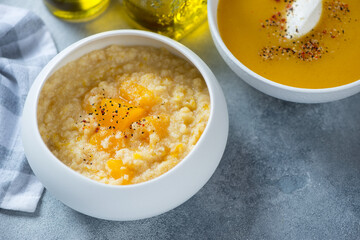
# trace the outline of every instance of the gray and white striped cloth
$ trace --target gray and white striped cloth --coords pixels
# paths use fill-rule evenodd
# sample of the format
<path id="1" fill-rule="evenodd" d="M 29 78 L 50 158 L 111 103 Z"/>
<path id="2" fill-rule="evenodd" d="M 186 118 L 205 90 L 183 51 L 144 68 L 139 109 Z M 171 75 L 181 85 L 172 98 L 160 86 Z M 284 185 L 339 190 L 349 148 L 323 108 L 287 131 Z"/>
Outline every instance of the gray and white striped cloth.
<path id="1" fill-rule="evenodd" d="M 22 113 L 22 109 L 29 89 L 32 83 L 40 71 L 44 66 L 57 52 L 54 42 L 41 19 L 34 14 L 26 10 L 7 6 L 0 4 L 0 208 L 30 212 L 34 212 L 43 191 L 43 187 L 33 174 L 29 166 L 25 157 L 20 137 L 20 125 L 19 121 Z"/>

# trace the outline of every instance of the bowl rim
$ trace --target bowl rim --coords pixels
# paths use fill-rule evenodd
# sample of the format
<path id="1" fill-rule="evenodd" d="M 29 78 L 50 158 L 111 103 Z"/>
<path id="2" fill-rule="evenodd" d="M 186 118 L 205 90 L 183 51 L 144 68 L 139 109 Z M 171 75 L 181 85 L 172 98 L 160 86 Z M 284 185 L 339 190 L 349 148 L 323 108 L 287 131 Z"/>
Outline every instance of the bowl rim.
<path id="1" fill-rule="evenodd" d="M 207 65 L 203 62 L 201 58 L 194 53 L 187 47 L 176 41 L 167 37 L 155 33 L 142 30 L 122 29 L 103 32 L 86 37 L 70 45 L 61 51 L 42 69 L 37 78 L 41 78 L 41 82 L 36 90 L 36 92 L 33 109 L 35 110 L 35 122 L 36 128 L 34 129 L 36 136 L 34 136 L 40 144 L 43 150 L 49 156 L 49 160 L 54 161 L 57 166 L 74 175 L 74 177 L 82 179 L 90 184 L 94 184 L 100 187 L 120 190 L 141 188 L 162 180 L 175 171 L 188 161 L 197 150 L 208 134 L 210 126 L 214 120 L 214 84 L 216 84 L 216 79 Z M 37 114 L 38 105 L 39 101 L 39 97 L 45 83 L 57 69 L 56 69 L 63 59 L 72 54 L 73 51 L 85 46 L 90 43 L 95 42 L 110 37 L 123 37 L 121 36 L 132 37 L 139 37 L 152 39 L 164 45 L 162 48 L 168 47 L 174 51 L 168 50 L 170 53 L 185 60 L 196 68 L 202 76 L 206 84 L 210 99 L 210 113 L 204 130 L 199 139 L 191 151 L 173 167 L 166 172 L 152 179 L 143 182 L 127 185 L 114 185 L 100 182 L 85 176 L 69 167 L 53 154 L 53 153 L 47 146 L 41 136 L 38 123 Z M 125 46 L 147 46 L 154 47 L 145 43 L 144 45 L 136 44 L 130 44 Z M 72 62 L 89 53 L 96 50 L 91 50 L 77 58 L 66 63 Z M 114 44 L 111 44 L 97 49 L 102 49 Z"/>
<path id="2" fill-rule="evenodd" d="M 208 0 L 208 17 L 209 27 L 213 37 L 214 41 L 216 41 L 221 48 L 230 59 L 233 63 L 240 67 L 244 72 L 255 78 L 268 85 L 288 91 L 299 93 L 321 94 L 326 93 L 332 93 L 349 89 L 355 86 L 360 85 L 360 79 L 354 81 L 350 83 L 334 87 L 314 89 L 310 88 L 306 88 L 294 87 L 278 83 L 264 77 L 255 72 L 249 68 L 237 59 L 227 47 L 223 41 L 220 35 L 217 22 L 217 11 L 219 0 Z M 214 8 L 215 15 L 212 13 Z"/>

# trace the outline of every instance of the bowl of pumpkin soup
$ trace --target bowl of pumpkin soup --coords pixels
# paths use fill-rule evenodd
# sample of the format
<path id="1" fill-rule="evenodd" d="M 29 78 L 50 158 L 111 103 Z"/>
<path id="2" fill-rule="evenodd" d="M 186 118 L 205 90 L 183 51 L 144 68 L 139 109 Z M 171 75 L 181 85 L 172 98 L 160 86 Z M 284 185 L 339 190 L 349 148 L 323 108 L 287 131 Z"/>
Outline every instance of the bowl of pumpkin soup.
<path id="1" fill-rule="evenodd" d="M 360 63 L 360 2 L 356 0 L 315 0 L 311 1 L 305 0 L 255 0 L 251 1 L 209 0 L 208 5 L 208 16 L 211 33 L 216 47 L 225 61 L 236 74 L 251 86 L 269 95 L 284 100 L 303 103 L 317 103 L 338 100 L 360 92 L 360 71 L 358 67 Z"/>
<path id="2" fill-rule="evenodd" d="M 158 215 L 179 205 L 196 193 L 207 181 L 215 170 L 224 151 L 228 132 L 228 116 L 226 104 L 222 91 L 214 76 L 204 62 L 187 48 L 171 39 L 150 32 L 131 30 L 120 30 L 97 34 L 76 42 L 61 52 L 44 68 L 35 81 L 26 100 L 22 121 L 22 137 L 27 158 L 35 174 L 49 191 L 58 199 L 70 207 L 87 215 L 110 220 L 134 220 Z"/>

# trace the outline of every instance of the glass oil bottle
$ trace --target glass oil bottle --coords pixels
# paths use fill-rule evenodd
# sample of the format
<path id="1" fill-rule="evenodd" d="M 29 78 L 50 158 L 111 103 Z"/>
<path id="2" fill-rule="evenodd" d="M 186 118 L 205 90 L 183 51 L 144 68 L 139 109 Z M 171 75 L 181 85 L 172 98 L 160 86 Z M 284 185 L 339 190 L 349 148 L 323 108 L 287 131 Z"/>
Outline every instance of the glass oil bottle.
<path id="1" fill-rule="evenodd" d="M 138 27 L 146 29 L 165 35 L 174 39 L 179 40 L 198 26 L 206 19 L 207 11 L 207 0 L 123 0 L 123 4 L 126 12 L 136 23 Z"/>
<path id="2" fill-rule="evenodd" d="M 65 20 L 72 21 L 87 21 L 93 19 L 99 15 L 108 7 L 110 0 L 43 0 L 45 4 L 51 13 L 57 17 Z"/>

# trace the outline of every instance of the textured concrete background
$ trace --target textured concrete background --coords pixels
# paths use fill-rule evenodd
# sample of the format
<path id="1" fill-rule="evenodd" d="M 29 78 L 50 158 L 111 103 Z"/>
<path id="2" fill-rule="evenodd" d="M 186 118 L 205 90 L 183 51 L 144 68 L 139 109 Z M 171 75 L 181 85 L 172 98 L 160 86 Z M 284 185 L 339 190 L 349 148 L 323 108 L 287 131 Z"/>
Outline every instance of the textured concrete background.
<path id="1" fill-rule="evenodd" d="M 310 105 L 297 104 L 281 101 L 265 95 L 251 88 L 235 75 L 226 65 L 214 47 L 207 24 L 204 25 L 181 41 L 195 52 L 210 66 L 222 86 L 227 99 L 230 117 L 230 131 L 227 148 L 220 165 L 211 179 L 194 197 L 176 209 L 154 218 L 131 222 L 115 222 L 100 220 L 83 215 L 67 207 L 55 199 L 46 191 L 35 214 L 26 214 L 12 211 L 0 210 L 0 239 L 151 239 L 360 239 L 360 94 L 334 103 Z M 1 0 L 2 3 L 31 9 L 43 19 L 53 35 L 59 50 L 86 36 L 103 31 L 130 27 L 120 15 L 121 6 L 117 1 L 113 2 L 107 12 L 94 21 L 84 24 L 74 24 L 63 22 L 50 15 L 40 1 L 14 0 Z"/>

